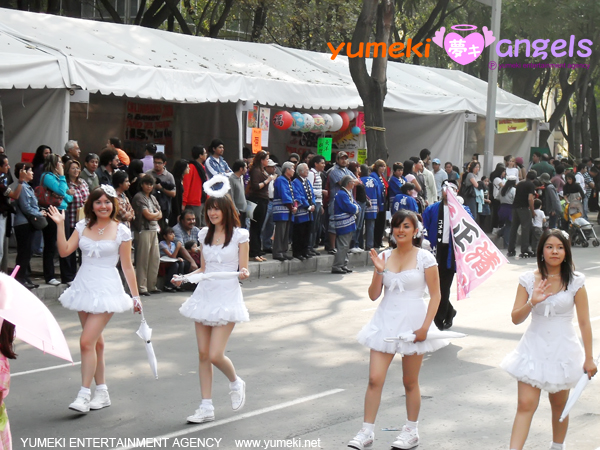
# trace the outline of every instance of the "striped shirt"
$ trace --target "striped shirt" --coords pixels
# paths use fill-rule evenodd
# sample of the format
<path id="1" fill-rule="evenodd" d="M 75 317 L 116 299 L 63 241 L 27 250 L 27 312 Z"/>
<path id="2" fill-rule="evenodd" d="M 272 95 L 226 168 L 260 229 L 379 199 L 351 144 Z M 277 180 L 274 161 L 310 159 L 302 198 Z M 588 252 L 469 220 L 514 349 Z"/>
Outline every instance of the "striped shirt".
<path id="1" fill-rule="evenodd" d="M 307 178 L 312 185 L 315 197 L 315 203 L 322 204 L 322 179 L 319 173 L 316 169 L 312 168 L 309 172 Z"/>

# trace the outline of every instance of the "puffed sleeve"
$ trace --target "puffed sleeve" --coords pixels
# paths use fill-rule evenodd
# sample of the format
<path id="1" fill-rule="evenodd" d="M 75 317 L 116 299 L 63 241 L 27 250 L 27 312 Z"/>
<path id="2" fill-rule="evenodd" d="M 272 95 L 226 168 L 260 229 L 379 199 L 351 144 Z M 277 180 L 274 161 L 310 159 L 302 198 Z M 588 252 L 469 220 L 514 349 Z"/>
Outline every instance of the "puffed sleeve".
<path id="1" fill-rule="evenodd" d="M 236 228 L 235 233 L 236 239 L 238 244 L 249 242 L 249 232 L 247 229 L 241 228 Z"/>
<path id="2" fill-rule="evenodd" d="M 574 272 L 573 274 L 573 278 L 571 282 L 568 287 L 568 291 L 575 295 L 580 288 L 584 286 L 585 282 L 585 277 L 582 273 L 578 272 Z"/>
<path id="3" fill-rule="evenodd" d="M 80 237 L 82 236 L 87 223 L 87 219 L 82 219 L 76 223 L 75 228 L 77 231 Z"/>
<path id="4" fill-rule="evenodd" d="M 532 295 L 533 290 L 534 286 L 535 276 L 534 272 L 530 271 L 523 274 L 519 277 L 519 284 L 524 287 L 530 296 Z"/>
<path id="5" fill-rule="evenodd" d="M 438 265 L 437 261 L 431 252 L 427 251 L 428 250 L 421 249 L 419 253 L 419 255 L 421 259 L 421 266 L 424 270 L 425 269 Z"/>
<path id="6" fill-rule="evenodd" d="M 117 240 L 119 243 L 132 240 L 132 237 L 130 229 L 125 225 L 121 223 L 118 224 L 117 236 Z"/>
<path id="7" fill-rule="evenodd" d="M 387 260 L 391 254 L 392 250 L 390 249 L 391 250 L 386 250 L 382 252 L 377 256 L 384 261 L 388 261 Z"/>
<path id="8" fill-rule="evenodd" d="M 204 243 L 206 236 L 208 232 L 208 227 L 204 227 L 200 230 L 199 234 L 198 239 L 200 245 L 204 245 Z"/>

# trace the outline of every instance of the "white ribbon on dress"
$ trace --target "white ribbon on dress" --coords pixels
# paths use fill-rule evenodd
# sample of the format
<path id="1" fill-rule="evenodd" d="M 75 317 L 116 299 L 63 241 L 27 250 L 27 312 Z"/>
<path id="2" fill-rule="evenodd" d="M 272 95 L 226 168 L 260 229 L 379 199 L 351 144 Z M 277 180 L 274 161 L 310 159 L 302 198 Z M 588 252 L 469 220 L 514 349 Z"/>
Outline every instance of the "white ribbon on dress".
<path id="1" fill-rule="evenodd" d="M 95 241 L 92 248 L 89 250 L 87 255 L 88 257 L 92 257 L 101 258 L 99 246 L 99 242 L 97 242 Z"/>

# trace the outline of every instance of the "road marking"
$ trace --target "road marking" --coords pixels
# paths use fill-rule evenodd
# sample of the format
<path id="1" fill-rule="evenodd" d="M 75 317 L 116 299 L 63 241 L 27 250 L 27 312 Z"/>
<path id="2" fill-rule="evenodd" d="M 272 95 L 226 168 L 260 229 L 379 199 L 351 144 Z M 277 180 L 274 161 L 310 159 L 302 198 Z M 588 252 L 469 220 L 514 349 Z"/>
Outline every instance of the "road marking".
<path id="1" fill-rule="evenodd" d="M 146 438 L 152 440 L 160 440 L 169 439 L 202 431 L 214 427 L 234 422 L 259 415 L 282 409 L 313 400 L 342 392 L 345 390 L 343 389 L 335 389 L 294 400 L 269 407 L 264 408 L 227 419 L 212 422 L 205 424 L 200 424 L 192 427 L 188 427 L 184 430 L 179 431 L 152 438 Z M 118 447 L 117 450 L 127 450 L 139 447 L 137 446 L 128 446 L 126 447 Z"/>
<path id="2" fill-rule="evenodd" d="M 582 270 L 591 270 L 600 268 L 600 266 L 591 266 L 593 267 L 589 267 Z"/>
<path id="3" fill-rule="evenodd" d="M 15 377 L 17 376 L 30 374 L 40 372 L 68 367 L 76 366 L 81 364 L 81 360 L 80 362 L 69 363 L 61 365 L 44 368 L 36 369 L 28 371 L 11 374 L 11 377 Z"/>

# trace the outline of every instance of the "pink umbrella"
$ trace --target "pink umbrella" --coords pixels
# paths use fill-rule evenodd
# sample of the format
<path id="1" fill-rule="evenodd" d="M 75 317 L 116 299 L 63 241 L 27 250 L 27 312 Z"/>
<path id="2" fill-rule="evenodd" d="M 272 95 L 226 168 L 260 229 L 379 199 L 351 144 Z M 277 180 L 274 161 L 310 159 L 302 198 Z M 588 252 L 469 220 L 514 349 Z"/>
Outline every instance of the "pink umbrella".
<path id="1" fill-rule="evenodd" d="M 16 328 L 16 337 L 43 351 L 73 363 L 71 354 L 62 330 L 54 317 L 45 304 L 15 279 L 0 272 L 0 318 L 8 321 L 14 324 Z"/>

